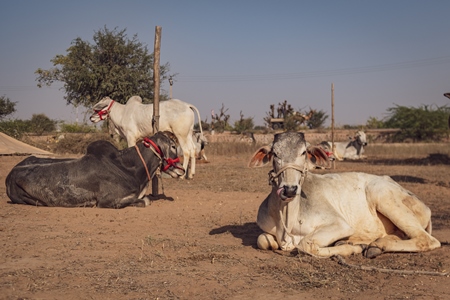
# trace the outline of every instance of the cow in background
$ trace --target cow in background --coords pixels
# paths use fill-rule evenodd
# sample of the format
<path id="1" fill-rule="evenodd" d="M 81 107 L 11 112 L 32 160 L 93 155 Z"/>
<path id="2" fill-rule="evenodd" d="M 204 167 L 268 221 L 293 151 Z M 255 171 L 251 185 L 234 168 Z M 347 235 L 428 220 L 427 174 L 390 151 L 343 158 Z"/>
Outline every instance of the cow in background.
<path id="1" fill-rule="evenodd" d="M 205 152 L 205 147 L 208 143 L 206 137 L 200 132 L 194 132 L 193 135 L 193 139 L 195 147 L 195 156 L 197 160 L 203 160 L 207 161 L 207 158 Z M 180 157 L 184 157 L 183 156 L 182 150 L 180 146 L 178 146 L 178 152 L 180 153 Z"/>
<path id="2" fill-rule="evenodd" d="M 85 155 L 78 159 L 58 159 L 30 157 L 24 160 L 13 168 L 6 178 L 6 192 L 12 203 L 42 206 L 69 207 L 81 207 L 122 208 L 128 206 L 147 206 L 151 201 L 145 197 L 146 186 L 158 169 L 172 177 L 182 176 L 185 172 L 178 161 L 175 141 L 170 137 L 171 133 L 159 132 L 153 136 L 134 146 L 120 151 L 109 142 L 101 140 L 89 144 Z"/>
<path id="3" fill-rule="evenodd" d="M 365 157 L 363 156 L 364 150 L 364 146 L 367 146 L 366 135 L 363 131 L 357 131 L 353 139 L 348 142 L 334 142 L 335 148 L 333 152 L 334 156 L 337 160 L 350 159 L 355 160 L 360 159 Z M 322 141 L 319 145 L 325 149 L 333 149 L 332 142 L 328 141 Z"/>
<path id="4" fill-rule="evenodd" d="M 152 121 L 153 113 L 153 104 L 143 104 L 140 96 L 132 96 L 125 105 L 117 102 L 108 97 L 105 97 L 93 106 L 94 113 L 90 117 L 91 122 L 96 123 L 109 118 L 114 125 L 117 133 L 126 139 L 129 147 L 134 146 L 138 140 L 154 134 Z M 195 172 L 195 146 L 193 138 L 193 131 L 195 119 L 195 112 L 200 123 L 201 123 L 200 115 L 198 109 L 192 105 L 177 99 L 172 99 L 165 101 L 161 101 L 159 107 L 160 118 L 159 121 L 159 131 L 171 131 L 177 138 L 183 152 L 183 157 L 188 158 L 183 161 L 183 169 L 187 170 L 190 163 L 188 178 L 192 179 Z M 202 135 L 202 129 L 200 129 Z"/>

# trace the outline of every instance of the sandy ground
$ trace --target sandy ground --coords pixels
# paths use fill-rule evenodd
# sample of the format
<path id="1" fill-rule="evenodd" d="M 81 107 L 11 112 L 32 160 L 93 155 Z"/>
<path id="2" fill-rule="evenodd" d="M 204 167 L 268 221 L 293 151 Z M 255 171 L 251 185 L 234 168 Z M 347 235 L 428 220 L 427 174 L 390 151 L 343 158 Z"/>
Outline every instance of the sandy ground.
<path id="1" fill-rule="evenodd" d="M 387 272 L 358 269 L 339 264 L 335 259 L 319 259 L 299 254 L 283 255 L 269 251 L 261 251 L 256 248 L 256 239 L 261 231 L 255 223 L 258 206 L 270 191 L 267 179 L 269 168 L 251 169 L 246 167 L 248 155 L 226 157 L 209 155 L 209 163 L 197 164 L 197 176 L 191 181 L 164 179 L 159 192 L 165 194 L 146 208 L 129 207 L 121 210 L 90 208 L 49 208 L 9 204 L 5 191 L 4 180 L 10 169 L 25 157 L 0 156 L 0 299 L 274 299 L 448 299 L 450 292 L 450 277 L 446 276 L 395 273 L 386 269 L 443 273 L 450 271 L 450 168 L 448 163 L 431 164 L 423 160 L 396 160 L 393 165 L 389 160 L 372 158 L 363 162 L 339 162 L 335 171 L 359 171 L 389 175 L 416 194 L 432 209 L 433 233 L 445 245 L 437 250 L 423 253 L 384 254 L 372 260 L 357 255 L 346 258 L 348 264 L 383 269 Z"/>

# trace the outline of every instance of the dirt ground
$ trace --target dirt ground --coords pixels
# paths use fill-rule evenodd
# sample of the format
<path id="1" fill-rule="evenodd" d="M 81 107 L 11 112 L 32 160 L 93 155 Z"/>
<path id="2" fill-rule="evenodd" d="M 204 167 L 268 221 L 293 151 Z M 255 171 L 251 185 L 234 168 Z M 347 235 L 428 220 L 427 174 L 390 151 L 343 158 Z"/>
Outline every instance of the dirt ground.
<path id="1" fill-rule="evenodd" d="M 10 169 L 26 157 L 20 156 L 0 156 L 0 299 L 274 299 L 448 299 L 450 292 L 450 276 L 441 274 L 450 271 L 450 166 L 447 155 L 435 161 L 423 158 L 407 159 L 390 159 L 373 157 L 361 162 L 337 162 L 334 172 L 360 171 L 391 176 L 422 199 L 432 209 L 433 233 L 444 245 L 439 249 L 423 253 L 384 254 L 372 260 L 357 255 L 345 258 L 347 264 L 378 268 L 382 270 L 364 270 L 343 265 L 333 259 L 319 259 L 294 253 L 287 255 L 256 249 L 256 238 L 261 232 L 255 223 L 258 206 L 270 191 L 267 175 L 269 168 L 251 169 L 245 167 L 250 155 L 236 155 L 229 157 L 210 154 L 208 163 L 198 164 L 194 180 L 163 179 L 160 193 L 165 193 L 146 208 L 131 207 L 119 210 L 91 208 L 50 208 L 9 204 L 5 191 L 4 180 Z M 438 274 L 416 274 L 410 271 L 434 272 Z M 405 274 L 391 271 L 406 270 Z"/>

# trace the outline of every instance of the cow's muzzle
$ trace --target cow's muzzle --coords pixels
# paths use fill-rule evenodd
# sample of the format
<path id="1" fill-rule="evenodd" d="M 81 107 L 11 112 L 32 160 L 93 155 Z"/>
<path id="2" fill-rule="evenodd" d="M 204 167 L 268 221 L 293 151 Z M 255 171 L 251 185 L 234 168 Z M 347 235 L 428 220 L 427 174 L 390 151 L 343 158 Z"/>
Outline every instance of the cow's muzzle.
<path id="1" fill-rule="evenodd" d="M 293 199 L 297 194 L 298 186 L 296 185 L 284 185 L 284 186 L 279 188 L 277 191 L 278 197 L 279 195 L 280 199 L 284 201 Z"/>
<path id="2" fill-rule="evenodd" d="M 277 194 L 282 201 L 290 201 L 297 196 L 298 191 L 301 187 L 307 174 L 307 170 L 306 163 L 303 167 L 295 164 L 289 164 L 282 167 L 278 172 L 274 172 L 274 170 L 269 171 L 269 184 L 273 186 L 276 190 Z M 297 171 L 301 174 L 298 184 L 291 185 L 283 184 L 280 181 L 279 176 L 288 169 L 293 169 Z"/>
<path id="3" fill-rule="evenodd" d="M 171 177 L 175 178 L 181 176 L 183 176 L 185 174 L 185 170 L 184 169 L 180 163 L 180 159 L 179 158 L 173 159 L 170 158 L 166 159 L 164 157 L 164 163 L 162 169 L 163 172 L 168 173 Z"/>

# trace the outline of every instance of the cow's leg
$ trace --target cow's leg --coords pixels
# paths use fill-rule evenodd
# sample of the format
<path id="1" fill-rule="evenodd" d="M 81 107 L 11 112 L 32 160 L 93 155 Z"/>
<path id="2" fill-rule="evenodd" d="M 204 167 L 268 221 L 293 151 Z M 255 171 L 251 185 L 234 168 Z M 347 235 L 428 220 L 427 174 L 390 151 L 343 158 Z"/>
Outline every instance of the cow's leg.
<path id="1" fill-rule="evenodd" d="M 145 207 L 149 205 L 150 205 L 150 200 L 146 197 L 145 197 L 141 199 L 136 198 L 134 194 L 129 196 L 125 197 L 124 198 L 111 201 L 101 201 L 103 200 L 98 201 L 97 206 L 97 207 L 102 208 L 114 208 L 119 209 L 124 208 L 130 206 Z"/>
<path id="2" fill-rule="evenodd" d="M 298 250 L 316 257 L 330 257 L 336 255 L 349 256 L 349 255 L 361 253 L 365 247 L 364 245 L 356 245 L 349 243 L 339 243 L 335 244 L 336 241 L 342 240 L 352 235 L 354 231 L 343 219 L 334 220 L 333 224 L 322 226 L 317 230 L 305 236 L 297 246 Z"/>
<path id="3" fill-rule="evenodd" d="M 386 181 L 391 186 L 386 186 L 386 182 L 381 186 L 373 185 L 368 193 L 374 197 L 370 201 L 376 201 L 376 207 L 378 212 L 384 216 L 384 222 L 392 222 L 391 227 L 396 230 L 392 232 L 387 232 L 387 235 L 371 243 L 366 254 L 367 257 L 374 257 L 383 252 L 418 252 L 431 250 L 440 247 L 440 242 L 431 235 L 431 210 L 411 193 L 403 188 L 393 181 Z"/>
<path id="4" fill-rule="evenodd" d="M 185 139 L 178 137 L 178 140 L 181 148 L 182 148 L 184 160 L 183 161 L 183 167 L 185 171 L 188 171 L 188 179 L 192 179 L 194 174 L 195 174 L 195 147 L 192 140 L 192 136 L 191 134 L 191 139 Z M 186 174 L 179 178 L 185 178 Z M 188 170 L 189 163 L 190 161 L 190 166 Z"/>
<path id="5" fill-rule="evenodd" d="M 191 163 L 190 175 L 189 173 L 190 177 L 189 178 L 191 179 L 195 173 L 196 165 L 195 145 L 193 141 L 191 143 L 190 161 Z M 192 140 L 192 137 L 191 139 Z"/>
<path id="6" fill-rule="evenodd" d="M 269 213 L 269 199 L 271 196 L 270 194 L 261 204 L 258 210 L 257 219 L 257 224 L 265 233 L 260 234 L 257 240 L 257 245 L 259 249 L 264 250 L 274 250 L 279 249 L 279 245 L 276 240 L 275 236 L 276 232 L 276 222 L 273 217 Z"/>

